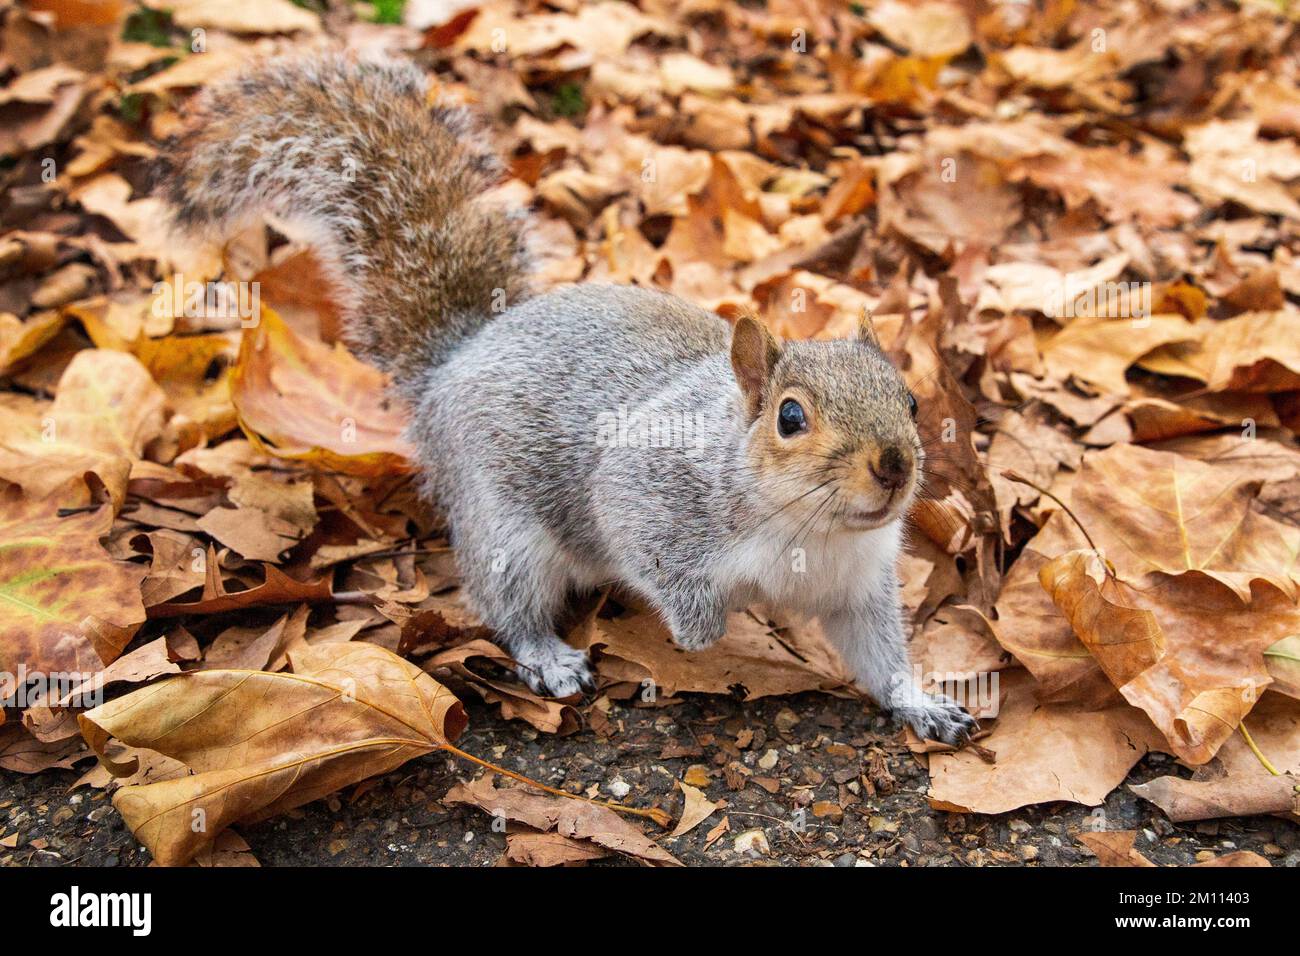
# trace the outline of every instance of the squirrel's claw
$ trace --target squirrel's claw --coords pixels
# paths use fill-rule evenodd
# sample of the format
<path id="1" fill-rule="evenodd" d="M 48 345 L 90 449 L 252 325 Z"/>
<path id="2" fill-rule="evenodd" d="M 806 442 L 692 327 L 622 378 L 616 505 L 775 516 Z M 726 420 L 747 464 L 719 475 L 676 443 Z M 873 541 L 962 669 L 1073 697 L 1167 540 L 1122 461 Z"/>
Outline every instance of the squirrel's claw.
<path id="1" fill-rule="evenodd" d="M 514 656 L 518 665 L 517 672 L 523 681 L 538 695 L 550 697 L 566 697 L 594 688 L 594 677 L 585 653 L 570 647 L 556 637 L 539 646 L 534 646 L 525 651 L 517 651 Z"/>
<path id="2" fill-rule="evenodd" d="M 978 721 L 957 702 L 942 694 L 927 695 L 917 703 L 898 710 L 898 716 L 908 724 L 920 738 L 933 740 L 959 747 L 970 741 L 973 734 L 979 730 Z"/>

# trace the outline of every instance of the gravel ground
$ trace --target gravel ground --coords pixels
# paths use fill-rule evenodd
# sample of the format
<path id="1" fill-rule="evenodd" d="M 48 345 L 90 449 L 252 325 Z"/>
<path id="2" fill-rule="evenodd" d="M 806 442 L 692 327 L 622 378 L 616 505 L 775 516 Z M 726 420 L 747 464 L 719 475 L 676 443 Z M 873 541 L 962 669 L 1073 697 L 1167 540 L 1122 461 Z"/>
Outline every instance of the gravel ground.
<path id="1" fill-rule="evenodd" d="M 925 801 L 926 772 L 904 748 L 897 728 L 850 700 L 803 695 L 746 704 L 714 696 L 686 696 L 672 706 L 616 706 L 610 715 L 616 733 L 604 739 L 589 728 L 563 738 L 538 733 L 522 723 L 504 721 L 484 705 L 470 704 L 470 728 L 458 743 L 465 750 L 554 786 L 581 793 L 596 784 L 607 799 L 628 787 L 627 803 L 662 806 L 676 817 L 684 799 L 674 783 L 691 773 L 709 798 L 729 805 L 683 837 L 671 838 L 641 821 L 669 852 L 692 865 L 898 865 L 903 866 L 1092 865 L 1096 862 L 1075 837 L 1091 825 L 1091 809 L 1061 802 L 992 817 L 933 811 Z M 435 754 L 408 764 L 390 774 L 240 832 L 263 865 L 495 865 L 503 858 L 505 835 L 491 831 L 489 817 L 471 807 L 444 807 L 439 800 L 457 780 L 475 777 L 479 769 Z M 150 862 L 100 790 L 68 790 L 78 775 L 67 770 L 28 776 L 4 774 L 0 786 L 0 864 L 140 866 Z M 1137 848 L 1159 864 L 1184 864 L 1237 849 L 1255 850 L 1277 865 L 1300 866 L 1300 827 L 1279 819 L 1264 817 L 1174 826 L 1156 809 L 1119 787 L 1105 802 L 1106 828 L 1142 831 Z M 1171 758 L 1152 754 L 1132 772 L 1130 783 L 1177 771 Z M 771 852 L 757 856 L 734 847 L 739 833 L 761 828 Z M 726 814 L 731 830 L 706 848 L 708 833 Z M 800 833 L 793 825 L 802 806 L 806 825 Z"/>

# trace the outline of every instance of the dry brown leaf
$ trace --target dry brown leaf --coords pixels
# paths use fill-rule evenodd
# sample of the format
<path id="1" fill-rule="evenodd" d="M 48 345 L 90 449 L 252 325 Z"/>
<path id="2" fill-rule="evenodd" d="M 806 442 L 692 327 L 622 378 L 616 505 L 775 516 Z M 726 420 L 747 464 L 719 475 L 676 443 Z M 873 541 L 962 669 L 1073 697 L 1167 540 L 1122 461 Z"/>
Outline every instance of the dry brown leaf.
<path id="1" fill-rule="evenodd" d="M 1251 600 L 1252 584 L 1259 581 L 1293 597 L 1300 577 L 1300 530 L 1256 513 L 1251 506 L 1263 482 L 1245 466 L 1229 470 L 1167 452 L 1160 452 L 1129 445 L 1120 445 L 1086 457 L 1070 503 L 1081 523 L 1123 580 L 1138 587 L 1152 571 L 1172 575 L 1195 572 L 1226 585 L 1244 601 Z"/>
<path id="2" fill-rule="evenodd" d="M 251 627 L 235 626 L 222 631 L 207 648 L 202 665 L 204 670 L 231 669 L 255 671 L 280 669 L 275 664 L 284 658 L 286 650 L 298 650 L 305 645 L 307 608 L 305 604 L 291 615 L 281 616 L 270 628 L 257 626 Z"/>
<path id="3" fill-rule="evenodd" d="M 1018 164 L 1025 177 L 1036 185 L 1060 193 L 1068 209 L 1077 208 L 1090 201 L 1096 202 L 1112 222 L 1122 222 L 1132 219 L 1153 227 L 1174 227 L 1194 217 L 1200 206 L 1190 197 L 1172 188 L 1186 180 L 1176 162 L 1154 163 L 1131 157 L 1114 149 L 1074 149 L 1062 155 L 1046 155 L 1027 158 Z"/>
<path id="4" fill-rule="evenodd" d="M 149 617 L 171 617 L 189 614 L 214 614 L 242 608 L 292 603 L 316 603 L 329 600 L 332 594 L 329 576 L 313 581 L 302 582 L 283 573 L 271 565 L 264 565 L 265 577 L 264 583 L 238 591 L 228 591 L 222 578 L 222 572 L 215 550 L 211 547 L 204 562 L 203 592 L 197 601 L 180 603 L 172 601 L 150 606 Z"/>
<path id="5" fill-rule="evenodd" d="M 197 526 L 216 540 L 249 560 L 277 563 L 282 559 L 284 552 L 296 546 L 302 538 L 301 530 L 292 524 L 255 507 L 234 508 L 218 507 L 211 510 L 196 522 Z"/>
<path id="6" fill-rule="evenodd" d="M 980 740 L 980 746 L 995 753 L 996 761 L 989 764 L 969 749 L 953 753 L 934 753 L 929 755 L 931 782 L 928 800 L 933 808 L 960 812 L 1003 813 L 1027 805 L 1061 800 L 1098 806 L 1147 752 L 1165 747 L 1160 733 L 1140 711 L 1123 703 L 1098 710 L 1075 704 L 1040 704 L 1035 698 L 1034 680 L 1022 672 L 1001 672 L 999 683 L 1005 697 L 992 733 Z"/>
<path id="7" fill-rule="evenodd" d="M 173 659 L 172 647 L 167 638 L 159 638 L 119 657 L 88 680 L 78 683 L 71 687 L 57 703 L 61 706 L 88 706 L 88 702 L 102 699 L 103 688 L 120 683 L 141 683 L 165 675 L 179 673 L 181 669 Z"/>
<path id="8" fill-rule="evenodd" d="M 91 91 L 85 82 L 87 78 L 79 71 L 63 65 L 53 65 L 21 75 L 0 93 L 0 154 L 12 155 L 49 146 L 63 137 Z"/>
<path id="9" fill-rule="evenodd" d="M 1134 846 L 1138 831 L 1100 831 L 1080 834 L 1078 838 L 1097 857 L 1099 865 L 1105 867 L 1134 867 L 1147 868 L 1157 866 Z M 1194 864 L 1198 867 L 1268 867 L 1272 865 L 1263 857 L 1250 851 L 1239 851 Z"/>
<path id="10" fill-rule="evenodd" d="M 556 833 L 540 833 L 523 832 L 506 834 L 506 857 L 510 862 L 526 866 L 541 867 L 576 865 L 592 860 L 612 856 L 613 852 L 590 841 L 573 839 Z"/>
<path id="11" fill-rule="evenodd" d="M 972 41 L 972 34 L 966 13 L 959 5 L 941 2 L 927 2 L 916 5 L 890 0 L 870 7 L 867 20 L 895 45 L 921 57 L 951 57 L 964 51 Z"/>
<path id="12" fill-rule="evenodd" d="M 0 313 L 0 372 L 7 372 L 37 352 L 60 332 L 64 323 L 64 317 L 56 310 L 51 309 L 39 312 L 23 322 L 10 313 Z"/>
<path id="13" fill-rule="evenodd" d="M 1129 702 L 1145 710 L 1165 735 L 1173 752 L 1194 765 L 1209 761 L 1249 711 L 1271 679 L 1263 656 L 1264 650 L 1300 627 L 1300 610 L 1288 599 L 1272 591 L 1257 592 L 1252 603 L 1244 607 L 1225 587 L 1190 575 L 1150 580 L 1145 587 L 1131 587 L 1106 575 L 1094 553 L 1074 550 L 1042 567 L 1039 579 L 1112 682 Z"/>
<path id="14" fill-rule="evenodd" d="M 193 865 L 204 867 L 259 867 L 260 865 L 246 841 L 232 830 L 226 830 L 218 835 L 212 846 L 201 850 L 194 858 Z"/>
<path id="15" fill-rule="evenodd" d="M 1239 203 L 1257 212 L 1300 218 L 1300 205 L 1285 184 L 1300 177 L 1300 149 L 1290 140 L 1258 140 L 1258 122 L 1248 119 L 1226 121 L 1216 120 L 1187 130 L 1185 140 L 1187 149 L 1193 158 L 1188 173 L 1188 182 L 1191 188 L 1213 202 L 1227 200 Z"/>
<path id="16" fill-rule="evenodd" d="M 562 44 L 567 44 L 587 55 L 577 63 L 588 63 L 592 54 L 615 57 L 625 52 L 634 39 L 648 33 L 669 37 L 677 35 L 679 29 L 666 21 L 644 14 L 631 4 L 623 2 L 599 2 L 578 6 L 576 16 L 565 13 L 546 14 L 517 18 L 506 7 L 484 7 L 465 33 L 456 40 L 455 49 L 491 52 L 504 42 L 516 57 L 531 57 L 554 50 Z"/>
<path id="17" fill-rule="evenodd" d="M 1266 858 L 1252 851 L 1236 851 L 1225 855 L 1194 864 L 1193 867 L 1271 867 L 1272 865 Z"/>
<path id="18" fill-rule="evenodd" d="M 1044 566 L 1066 552 L 1088 544 L 1066 515 L 1057 513 L 1012 568 L 1000 597 L 994 630 L 1000 642 L 1034 673 L 1051 699 L 1102 701 L 1096 664 L 1099 659 L 1129 700 L 1147 709 L 1179 752 L 1198 763 L 1210 757 L 1272 679 L 1263 653 L 1296 629 L 1296 611 L 1285 594 L 1292 591 L 1295 531 L 1256 513 L 1251 506 L 1263 477 L 1290 473 L 1290 466 L 1272 472 L 1267 446 L 1244 443 L 1245 448 L 1210 446 L 1211 463 L 1123 445 L 1088 458 L 1072 495 L 1074 510 L 1120 577 L 1102 589 L 1077 556 L 1046 572 Z M 1075 616 L 1075 628 L 1093 648 L 1090 655 L 1035 584 L 1043 573 Z M 1125 644 L 1126 628 L 1142 640 Z M 1264 459 L 1250 454 L 1258 446 Z"/>
<path id="19" fill-rule="evenodd" d="M 574 635 L 581 645 L 598 651 L 597 668 L 600 674 L 615 681 L 651 679 L 660 695 L 672 696 L 679 692 L 725 693 L 742 687 L 746 700 L 813 690 L 837 692 L 852 682 L 838 656 L 813 624 L 777 630 L 746 611 L 729 615 L 725 636 L 706 651 L 684 652 L 674 644 L 668 630 L 651 611 L 636 611 L 611 619 L 592 616 Z"/>
<path id="20" fill-rule="evenodd" d="M 1106 284 L 1117 280 L 1131 259 L 1127 254 L 1116 254 L 1084 269 L 1065 271 L 1042 263 L 1014 261 L 997 263 L 984 271 L 981 285 L 974 309 L 977 313 L 992 309 L 1003 312 L 1039 312 L 1059 322 L 1078 316 L 1104 314 L 1111 304 Z M 1115 304 L 1127 303 L 1126 298 Z"/>
<path id="21" fill-rule="evenodd" d="M 127 87 L 125 91 L 130 94 L 144 94 L 167 95 L 177 90 L 198 87 L 211 83 L 247 64 L 246 55 L 240 47 L 232 46 L 212 49 L 199 56 L 187 56 L 168 66 Z"/>
<path id="22" fill-rule="evenodd" d="M 157 155 L 157 150 L 149 144 L 135 140 L 129 127 L 110 116 L 100 115 L 93 120 L 89 131 L 75 139 L 73 145 L 82 151 L 67 166 L 66 173 L 72 177 L 79 178 L 98 173 L 119 157 L 124 156 L 151 159 Z"/>
<path id="23" fill-rule="evenodd" d="M 660 71 L 662 87 L 668 94 L 676 96 L 688 90 L 710 96 L 721 96 L 731 91 L 735 85 L 735 79 L 730 67 L 709 63 L 688 53 L 674 51 L 660 59 Z"/>
<path id="24" fill-rule="evenodd" d="M 1107 321 L 1076 321 L 1055 335 L 1047 344 L 1042 355 L 1049 373 L 1064 379 L 1073 376 L 1115 395 L 1127 395 L 1129 390 L 1125 377 L 1126 371 L 1144 354 L 1169 343 L 1192 341 L 1200 337 L 1200 331 L 1180 316 L 1158 315 L 1147 318 L 1126 318 Z"/>
<path id="25" fill-rule="evenodd" d="M 725 801 L 714 802 L 709 800 L 700 789 L 678 780 L 677 785 L 684 795 L 684 803 L 682 813 L 674 829 L 671 833 L 670 837 L 680 837 L 702 823 L 716 811 L 726 806 Z"/>
<path id="26" fill-rule="evenodd" d="M 1178 373 L 1202 380 L 1213 391 L 1235 390 L 1259 392 L 1276 392 L 1300 388 L 1300 312 L 1285 310 L 1246 313 L 1225 321 L 1208 324 L 1202 338 L 1195 345 L 1174 351 L 1183 366 Z"/>
<path id="27" fill-rule="evenodd" d="M 146 537 L 151 554 L 151 561 L 148 573 L 141 585 L 142 597 L 147 608 L 167 602 L 189 591 L 203 586 L 206 578 L 207 550 L 196 538 L 174 531 L 161 529 L 147 533 Z M 135 541 L 136 550 L 146 551 L 143 542 Z"/>
<path id="28" fill-rule="evenodd" d="M 133 353 L 162 389 L 173 412 L 169 425 L 184 447 L 199 445 L 236 427 L 236 417 L 230 397 L 229 366 L 237 354 L 237 339 L 234 333 L 176 336 L 167 334 L 175 329 L 175 317 L 154 310 L 155 296 L 127 300 L 98 298 L 69 307 L 67 313 L 79 320 L 98 347 Z"/>
<path id="29" fill-rule="evenodd" d="M 341 336 L 340 291 L 335 280 L 318 255 L 309 248 L 303 248 L 281 258 L 272 257 L 271 263 L 256 273 L 251 281 L 258 283 L 262 297 L 293 330 L 301 334 L 327 342 L 337 341 Z"/>
<path id="30" fill-rule="evenodd" d="M 1081 833 L 1077 839 L 1097 856 L 1099 865 L 1105 867 L 1153 867 L 1157 865 L 1151 861 L 1134 846 L 1138 831 L 1101 831 Z"/>
<path id="31" fill-rule="evenodd" d="M 987 680 L 992 673 L 1012 668 L 1016 664 L 994 638 L 986 619 L 973 608 L 948 604 L 927 622 L 922 632 L 912 640 L 912 656 L 923 675 L 937 675 L 934 679 L 949 682 Z M 972 699 L 967 702 L 975 710 Z"/>
<path id="32" fill-rule="evenodd" d="M 437 654 L 422 663 L 423 669 L 432 672 L 445 667 L 467 683 L 489 704 L 499 703 L 503 719 L 522 719 L 539 730 L 548 733 L 566 734 L 576 731 L 580 727 L 577 712 L 572 705 L 539 697 L 521 683 L 488 679 L 469 668 L 466 663 L 472 659 L 484 659 L 506 668 L 512 668 L 514 663 L 510 655 L 485 639 L 474 639 Z"/>
<path id="33" fill-rule="evenodd" d="M 652 865 L 681 865 L 676 859 L 643 834 L 637 827 L 606 806 L 530 792 L 524 789 L 503 789 L 495 787 L 493 774 L 485 774 L 469 784 L 458 784 L 442 799 L 445 804 L 465 804 L 477 807 L 492 816 L 501 816 L 524 824 L 542 832 L 554 832 L 563 837 L 585 841 Z"/>
<path id="34" fill-rule="evenodd" d="M 287 0 L 164 0 L 151 0 L 146 5 L 168 10 L 176 24 L 187 29 L 197 28 L 213 28 L 236 33 L 262 34 L 296 32 L 317 33 L 321 27 L 319 15 Z"/>
<path id="35" fill-rule="evenodd" d="M 48 741 L 42 741 L 29 732 L 21 723 L 10 721 L 0 727 L 0 769 L 20 773 L 39 773 L 54 768 L 69 769 L 77 762 L 86 758 L 89 754 L 84 749 L 81 741 L 74 737 Z"/>
<path id="36" fill-rule="evenodd" d="M 212 843 L 231 823 L 258 821 L 326 795 L 346 785 L 385 772 L 454 740 L 466 725 L 465 713 L 454 696 L 415 666 L 372 644 L 333 644 L 294 652 L 291 675 L 220 670 L 187 673 L 122 697 L 80 716 L 83 735 L 102 760 L 110 736 L 130 746 L 151 749 L 184 762 L 194 773 L 181 778 L 117 790 L 112 801 L 132 831 L 161 865 L 182 865 Z"/>
<path id="37" fill-rule="evenodd" d="M 146 570 L 141 566 L 112 559 L 98 541 L 112 526 L 112 510 L 106 505 L 60 517 L 57 509 L 64 496 L 56 492 L 53 499 L 23 497 L 15 486 L 0 488 L 0 671 L 14 676 L 22 669 L 31 672 L 95 673 L 117 658 L 146 618 L 139 587 Z"/>
<path id="38" fill-rule="evenodd" d="M 162 200 L 151 196 L 132 199 L 134 191 L 131 184 L 119 174 L 110 172 L 101 174 L 77 186 L 69 193 L 69 197 L 81 205 L 86 211 L 107 219 L 136 245 L 129 253 L 168 262 L 180 250 L 168 240 L 158 227 L 165 219 L 165 207 Z M 205 56 L 188 58 L 203 61 Z M 199 270 L 210 275 L 212 270 Z"/>
<path id="39" fill-rule="evenodd" d="M 1183 822 L 1264 814 L 1287 814 L 1300 819 L 1300 795 L 1297 778 L 1288 774 L 1275 776 L 1260 774 L 1248 777 L 1230 776 L 1214 780 L 1198 781 L 1169 776 L 1159 777 L 1147 783 L 1131 785 L 1129 789 L 1138 796 L 1155 804 L 1174 822 Z"/>
<path id="40" fill-rule="evenodd" d="M 887 224 L 923 247 L 937 254 L 945 254 L 955 244 L 966 244 L 982 247 L 996 245 L 1020 220 L 1024 214 L 1022 194 L 992 162 L 968 154 L 957 157 L 931 156 L 922 167 L 920 161 L 898 155 L 887 157 L 887 164 L 878 175 L 878 182 L 890 189 L 881 188 L 880 203 L 882 224 Z"/>
<path id="41" fill-rule="evenodd" d="M 1247 422 L 1259 428 L 1277 427 L 1280 423 L 1267 396 L 1242 393 L 1195 394 L 1179 397 L 1172 401 L 1154 395 L 1134 396 L 1122 409 L 1132 423 L 1132 441 L 1145 444 L 1162 441 L 1186 435 L 1218 430 L 1224 427 L 1243 428 Z"/>
<path id="42" fill-rule="evenodd" d="M 1050 425 L 1040 416 L 1024 416 L 1012 410 L 999 422 L 987 452 L 989 476 L 997 502 L 1004 536 L 1008 542 L 1012 541 L 1011 516 L 1015 507 L 1031 505 L 1039 499 L 1039 492 L 1027 484 L 1010 482 L 1001 472 L 1010 469 L 1028 478 L 1039 487 L 1050 488 L 1057 473 L 1061 468 L 1078 469 L 1084 449 L 1063 431 Z"/>
<path id="43" fill-rule="evenodd" d="M 271 310 L 263 309 L 261 321 L 245 331 L 238 360 L 231 377 L 231 394 L 243 430 L 257 448 L 281 458 L 299 460 L 331 470 L 367 477 L 410 471 L 410 450 L 400 437 L 405 424 L 404 414 L 387 395 L 385 376 L 355 359 L 338 345 L 334 349 L 298 336 Z"/>
<path id="44" fill-rule="evenodd" d="M 1264 652 L 1265 662 L 1273 682 L 1270 688 L 1300 700 L 1300 635 L 1289 635 L 1266 647 Z"/>
<path id="45" fill-rule="evenodd" d="M 81 478 L 87 471 L 94 472 L 104 482 L 119 509 L 124 498 L 126 478 L 132 463 L 140 458 L 148 441 L 160 434 L 166 397 L 136 358 L 116 351 L 89 349 L 78 352 L 61 377 L 55 401 L 41 418 L 15 423 L 0 440 L 0 477 L 18 484 L 35 497 L 45 497 L 71 479 Z"/>

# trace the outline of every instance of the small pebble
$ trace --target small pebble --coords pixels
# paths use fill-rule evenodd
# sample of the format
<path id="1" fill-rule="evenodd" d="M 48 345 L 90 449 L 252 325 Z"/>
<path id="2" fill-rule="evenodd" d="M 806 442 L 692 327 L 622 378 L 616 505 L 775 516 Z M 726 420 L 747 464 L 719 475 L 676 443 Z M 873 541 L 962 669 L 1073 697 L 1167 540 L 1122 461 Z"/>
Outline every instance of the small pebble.
<path id="1" fill-rule="evenodd" d="M 774 722 L 777 729 L 783 733 L 787 733 L 800 723 L 801 718 L 793 711 L 788 708 L 782 708 L 776 716 Z"/>

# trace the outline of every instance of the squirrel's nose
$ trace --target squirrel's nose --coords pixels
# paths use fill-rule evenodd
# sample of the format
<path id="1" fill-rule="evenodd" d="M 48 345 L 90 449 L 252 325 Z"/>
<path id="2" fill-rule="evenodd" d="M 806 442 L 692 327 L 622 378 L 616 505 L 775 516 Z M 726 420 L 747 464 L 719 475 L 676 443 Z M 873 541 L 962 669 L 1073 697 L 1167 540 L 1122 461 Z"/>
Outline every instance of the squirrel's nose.
<path id="1" fill-rule="evenodd" d="M 911 455 L 898 446 L 890 445 L 880 450 L 869 464 L 872 475 L 881 486 L 892 491 L 903 485 L 908 478 L 912 469 Z"/>

